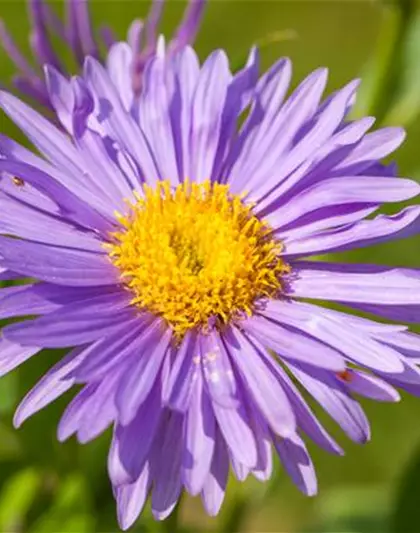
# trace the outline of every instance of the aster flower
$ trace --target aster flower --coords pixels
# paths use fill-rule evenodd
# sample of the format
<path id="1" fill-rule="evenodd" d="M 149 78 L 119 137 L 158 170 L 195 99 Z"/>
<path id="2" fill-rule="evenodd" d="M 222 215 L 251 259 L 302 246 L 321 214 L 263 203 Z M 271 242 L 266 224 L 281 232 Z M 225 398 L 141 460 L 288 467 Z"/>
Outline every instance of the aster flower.
<path id="1" fill-rule="evenodd" d="M 0 18 L 0 44 L 16 66 L 18 72 L 13 80 L 13 85 L 23 94 L 47 108 L 51 107 L 43 73 L 43 65 L 48 64 L 54 66 L 56 70 L 69 77 L 72 73 L 57 54 L 51 36 L 58 37 L 68 48 L 76 63 L 82 67 L 85 56 L 90 56 L 100 60 L 107 56 L 110 49 L 116 40 L 112 30 L 108 25 L 99 28 L 99 39 L 95 34 L 88 8 L 88 0 L 66 0 L 64 22 L 44 0 L 28 0 L 30 26 L 30 45 L 36 66 L 31 65 L 18 48 L 3 22 Z M 112 80 L 121 76 L 132 76 L 132 89 L 135 94 L 139 91 L 141 83 L 141 74 L 148 58 L 155 53 L 157 41 L 157 31 L 165 0 L 152 0 L 150 11 L 145 21 L 137 19 L 132 22 L 127 32 L 127 41 L 132 51 L 131 60 L 129 64 L 126 55 L 116 57 L 112 55 L 108 56 L 107 66 Z M 173 53 L 194 40 L 205 4 L 205 0 L 189 0 L 183 19 L 169 45 L 168 52 Z"/>
<path id="2" fill-rule="evenodd" d="M 325 68 L 314 71 L 287 97 L 292 64 L 283 58 L 259 78 L 257 50 L 253 49 L 244 68 L 233 75 L 224 51 L 213 52 L 201 66 L 190 46 L 168 56 L 161 40 L 156 55 L 147 62 L 137 106 L 129 109 L 123 102 L 131 80 L 122 77 L 116 86 L 105 69 L 94 57 L 86 60 L 83 75 L 69 81 L 52 67 L 45 68 L 49 97 L 66 134 L 14 96 L 1 92 L 0 106 L 25 133 L 40 156 L 3 136 L 0 140 L 1 201 L 0 277 L 26 279 L 21 285 L 5 288 L 0 293 L 1 319 L 38 315 L 3 327 L 0 347 L 2 375 L 45 348 L 72 348 L 35 386 L 17 408 L 14 422 L 17 426 L 76 384 L 82 387 L 61 418 L 57 433 L 61 441 L 75 434 L 80 442 L 88 442 L 112 424 L 113 436 L 108 462 L 121 527 L 128 528 L 140 513 L 150 492 L 153 515 L 162 520 L 170 514 L 184 489 L 194 496 L 200 494 L 208 514 L 216 515 L 223 501 L 229 470 L 241 481 L 251 474 L 261 481 L 271 477 L 273 448 L 295 484 L 308 496 L 317 491 L 315 471 L 304 441 L 305 436 L 333 455 L 344 453 L 313 413 L 302 394 L 305 389 L 356 443 L 370 439 L 369 423 L 356 396 L 391 402 L 399 400 L 398 387 L 420 394 L 420 338 L 404 324 L 417 322 L 420 302 L 420 271 L 415 269 L 318 261 L 313 256 L 353 249 L 418 233 L 420 206 L 407 207 L 393 215 L 376 214 L 381 205 L 417 197 L 420 186 L 410 179 L 395 177 L 395 166 L 380 163 L 402 143 L 405 134 L 397 127 L 368 132 L 375 121 L 370 117 L 350 122 L 346 117 L 355 99 L 357 80 L 322 100 L 327 77 Z M 394 325 L 321 306 L 325 300 L 395 321 Z M 132 53 L 127 43 L 113 45 L 110 55 Z"/>

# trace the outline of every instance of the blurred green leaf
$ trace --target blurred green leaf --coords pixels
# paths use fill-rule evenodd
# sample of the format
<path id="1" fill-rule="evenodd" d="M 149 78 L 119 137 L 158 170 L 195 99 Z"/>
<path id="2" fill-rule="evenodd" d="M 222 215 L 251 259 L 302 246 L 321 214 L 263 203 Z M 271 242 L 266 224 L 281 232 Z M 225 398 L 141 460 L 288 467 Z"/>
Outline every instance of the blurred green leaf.
<path id="1" fill-rule="evenodd" d="M 18 376 L 16 372 L 13 372 L 1 378 L 0 383 L 0 415 L 11 413 L 15 409 L 19 396 L 19 391 Z"/>
<path id="2" fill-rule="evenodd" d="M 420 530 L 420 515 L 419 511 L 420 497 L 420 449 L 417 449 L 403 471 L 401 479 L 397 489 L 394 505 L 390 522 L 390 533 L 418 533 Z"/>
<path id="3" fill-rule="evenodd" d="M 371 487 L 359 486 L 342 486 L 326 493 L 318 509 L 318 518 L 313 526 L 305 530 L 308 533 L 330 533 L 342 532 L 353 533 L 385 533 L 387 524 L 389 504 L 389 498 L 387 493 L 383 486 L 375 486 Z"/>
<path id="4" fill-rule="evenodd" d="M 362 83 L 358 92 L 357 99 L 353 112 L 355 116 L 365 116 L 375 114 L 387 76 L 389 65 L 393 58 L 395 48 L 398 38 L 401 16 L 398 8 L 393 5 L 387 5 L 383 7 L 379 35 L 373 52 L 363 68 L 361 73 Z"/>
<path id="5" fill-rule="evenodd" d="M 0 494 L 0 531 L 9 532 L 19 530 L 24 522 L 25 517 L 34 501 L 41 485 L 41 475 L 37 470 L 29 468 L 19 472 L 9 480 L 5 484 Z"/>
<path id="6" fill-rule="evenodd" d="M 420 68 L 418 57 L 420 46 L 420 24 L 417 20 L 415 0 L 399 0 L 394 2 L 389 2 L 383 5 L 380 30 L 375 49 L 362 72 L 363 83 L 358 93 L 358 97 L 354 112 L 356 116 L 374 115 L 380 123 L 384 121 L 406 125 L 413 114 L 417 114 L 420 97 L 414 98 L 414 88 L 420 80 Z M 396 111 L 388 110 L 394 106 L 398 107 Z"/>
<path id="7" fill-rule="evenodd" d="M 410 21 L 406 37 L 403 43 L 402 58 L 402 62 L 400 74 L 400 82 L 398 91 L 395 97 L 395 103 L 388 112 L 384 121 L 390 124 L 404 124 L 405 126 L 412 122 L 418 115 L 420 111 L 420 10 L 418 10 Z"/>
<path id="8" fill-rule="evenodd" d="M 87 533 L 94 531 L 95 519 L 92 510 L 91 501 L 89 491 L 85 480 L 81 474 L 76 473 L 68 477 L 59 487 L 52 504 L 48 510 L 42 515 L 30 529 L 30 533 L 52 532 L 69 533 Z"/>

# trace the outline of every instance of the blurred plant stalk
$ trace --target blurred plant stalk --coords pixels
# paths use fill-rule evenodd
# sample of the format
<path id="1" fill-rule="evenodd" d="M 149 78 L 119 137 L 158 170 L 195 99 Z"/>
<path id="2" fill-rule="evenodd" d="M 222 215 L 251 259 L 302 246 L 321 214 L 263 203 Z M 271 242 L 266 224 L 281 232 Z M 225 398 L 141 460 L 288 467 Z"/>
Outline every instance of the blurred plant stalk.
<path id="1" fill-rule="evenodd" d="M 376 117 L 379 124 L 396 124 L 407 126 L 419 115 L 420 108 L 420 10 L 416 5 L 415 0 L 398 0 L 384 3 L 380 6 L 382 18 L 377 41 L 373 54 L 368 60 L 362 72 L 362 85 L 355 108 L 355 116 L 361 116 L 372 115 Z"/>

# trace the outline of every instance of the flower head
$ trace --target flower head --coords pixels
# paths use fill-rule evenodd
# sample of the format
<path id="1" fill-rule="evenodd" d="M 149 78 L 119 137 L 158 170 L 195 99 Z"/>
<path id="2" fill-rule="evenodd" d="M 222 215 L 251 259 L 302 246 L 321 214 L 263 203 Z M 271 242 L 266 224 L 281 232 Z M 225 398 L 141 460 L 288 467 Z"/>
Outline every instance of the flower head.
<path id="1" fill-rule="evenodd" d="M 5 137 L 0 138 L 1 203 L 0 278 L 23 277 L 27 281 L 0 291 L 1 318 L 40 315 L 2 328 L 1 373 L 7 372 L 43 348 L 72 347 L 71 351 L 41 379 L 19 406 L 14 420 L 17 426 L 77 383 L 84 385 L 64 413 L 57 431 L 60 441 L 75 433 L 81 443 L 93 439 L 111 424 L 114 430 L 108 465 L 122 528 L 129 527 L 140 513 L 150 492 L 153 515 L 160 520 L 171 514 L 182 490 L 201 495 L 207 512 L 216 515 L 223 501 L 229 469 L 242 481 L 250 474 L 263 481 L 271 476 L 273 447 L 296 485 L 309 496 L 317 491 L 316 477 L 303 435 L 335 455 L 343 452 L 314 415 L 301 393 L 305 389 L 355 442 L 365 442 L 370 436 L 369 423 L 357 399 L 358 395 L 381 401 L 398 401 L 397 386 L 418 395 L 420 391 L 420 339 L 403 324 L 418 321 L 420 298 L 420 273 L 417 269 L 314 261 L 317 254 L 340 252 L 418 233 L 420 206 L 408 207 L 393 215 L 376 214 L 380 205 L 417 197 L 420 187 L 415 181 L 395 176 L 395 167 L 379 162 L 397 148 L 405 134 L 396 127 L 368 133 L 374 119 L 347 120 L 358 85 L 354 81 L 322 101 L 327 74 L 323 68 L 312 73 L 286 98 L 292 68 L 288 60 L 281 60 L 259 79 L 257 53 L 253 49 L 244 69 L 232 75 L 225 53 L 217 50 L 201 65 L 189 46 L 168 57 L 161 40 L 157 54 L 144 67 L 142 89 L 135 107 L 124 104 L 130 80 L 110 83 L 109 73 L 93 57 L 86 60 L 83 76 L 69 81 L 49 66 L 46 74 L 50 99 L 67 135 L 9 93 L 0 93 L 0 106 L 26 133 L 41 157 Z M 392 325 L 317 305 L 317 301 L 329 301 L 398 322 Z M 110 55 L 128 52 L 126 43 L 113 45 Z"/>
<path id="2" fill-rule="evenodd" d="M 18 73 L 13 80 L 13 84 L 21 93 L 44 106 L 51 107 L 43 74 L 43 65 L 51 65 L 62 74 L 69 77 L 73 74 L 57 54 L 52 39 L 53 35 L 59 38 L 68 48 L 77 64 L 82 67 L 85 56 L 90 56 L 102 61 L 104 55 L 101 50 L 109 50 L 116 41 L 112 30 L 108 25 L 99 28 L 99 38 L 96 36 L 88 9 L 88 0 L 66 0 L 64 22 L 44 0 L 28 0 L 30 30 L 30 44 L 36 66 L 31 65 L 19 50 L 4 23 L 0 19 L 0 44 L 16 66 Z M 157 32 L 165 0 L 152 0 L 152 5 L 145 21 L 138 19 L 133 21 L 128 29 L 127 40 L 132 52 L 131 63 L 127 62 L 124 56 L 114 59 L 110 56 L 108 64 L 111 80 L 125 69 L 128 71 L 126 75 L 131 77 L 134 94 L 139 92 L 141 84 L 141 76 L 145 63 L 156 52 Z M 173 53 L 194 40 L 205 4 L 205 0 L 190 0 L 183 19 L 170 43 L 168 52 Z"/>

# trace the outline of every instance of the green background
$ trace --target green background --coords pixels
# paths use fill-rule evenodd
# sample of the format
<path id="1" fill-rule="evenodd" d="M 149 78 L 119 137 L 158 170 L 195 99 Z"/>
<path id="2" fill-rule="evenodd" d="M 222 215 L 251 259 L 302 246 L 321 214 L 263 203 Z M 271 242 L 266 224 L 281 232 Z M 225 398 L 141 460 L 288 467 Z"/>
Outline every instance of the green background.
<path id="1" fill-rule="evenodd" d="M 407 140 L 396 156 L 402 176 L 419 179 L 420 171 L 420 5 L 410 1 L 387 3 L 375 1 L 314 1 L 210 0 L 197 42 L 198 53 L 203 58 L 216 47 L 226 48 L 235 69 L 242 64 L 252 43 L 260 43 L 264 70 L 280 56 L 287 55 L 294 61 L 294 85 L 319 65 L 330 69 L 329 90 L 336 89 L 355 77 L 362 77 L 363 81 L 354 116 L 376 115 L 379 124 L 404 125 L 408 133 Z M 184 498 L 179 514 L 179 528 L 184 531 L 323 532 L 395 533 L 420 532 L 420 399 L 403 394 L 402 402 L 396 405 L 362 402 L 372 423 L 372 442 L 363 446 L 351 444 L 320 411 L 320 416 L 347 451 L 344 457 L 330 456 L 310 445 L 319 478 L 319 496 L 310 499 L 301 495 L 276 463 L 276 472 L 270 483 L 262 484 L 250 479 L 242 484 L 231 479 L 222 512 L 215 520 L 207 517 L 198 499 Z M 18 432 L 12 428 L 12 415 L 19 399 L 61 354 L 44 352 L 10 375 L 0 380 L 0 532 L 65 532 L 116 531 L 115 509 L 106 473 L 106 456 L 110 438 L 109 432 L 89 445 L 79 445 L 73 440 L 62 445 L 56 441 L 55 430 L 61 412 L 70 398 L 71 393 L 31 419 Z M 420 239 L 414 238 L 398 243 L 380 246 L 336 258 L 419 267 Z M 91 1 L 94 23 L 107 22 L 122 39 L 130 21 L 147 13 L 149 1 Z M 28 52 L 28 24 L 25 2 L 1 0 L 0 14 L 22 48 Z M 168 37 L 182 14 L 185 2 L 168 0 L 161 28 Z M 147 508 L 136 525 L 136 531 L 174 531 L 174 522 L 154 523 Z M 0 82 L 4 85 L 14 70 L 5 53 L 0 51 Z M 23 138 L 4 116 L 0 116 L 2 132 Z M 61 10 L 62 2 L 54 2 L 54 9 Z"/>

